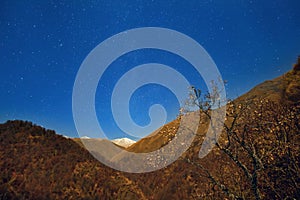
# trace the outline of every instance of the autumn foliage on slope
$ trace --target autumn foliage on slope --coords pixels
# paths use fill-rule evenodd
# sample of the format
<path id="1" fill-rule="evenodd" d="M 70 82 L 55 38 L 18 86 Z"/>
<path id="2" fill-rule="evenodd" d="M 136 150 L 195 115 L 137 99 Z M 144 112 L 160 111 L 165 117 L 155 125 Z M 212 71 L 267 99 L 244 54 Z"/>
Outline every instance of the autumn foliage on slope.
<path id="1" fill-rule="evenodd" d="M 121 174 L 103 165 L 94 159 L 88 152 L 73 141 L 56 134 L 54 131 L 44 129 L 29 122 L 19 121 L 10 121 L 0 126 L 0 199 L 144 199 L 142 192 L 129 180 Z"/>
<path id="2" fill-rule="evenodd" d="M 300 176 L 299 172 L 300 160 L 300 105 L 283 105 L 267 100 L 257 100 L 249 102 L 231 102 L 228 106 L 226 123 L 220 139 L 215 147 L 207 156 L 201 159 L 197 156 L 206 133 L 208 124 L 206 119 L 202 119 L 195 140 L 189 149 L 178 161 L 163 169 L 153 172 L 145 174 L 132 174 L 128 175 L 129 178 L 136 181 L 149 199 L 266 199 L 299 199 L 300 195 Z"/>
<path id="3" fill-rule="evenodd" d="M 216 146 L 205 158 L 199 159 L 198 154 L 209 123 L 209 111 L 202 111 L 197 135 L 190 149 L 176 162 L 166 168 L 152 173 L 141 175 L 131 175 L 131 179 L 141 181 L 140 186 L 150 198 L 155 199 L 300 199 L 300 176 L 299 172 L 300 160 L 300 93 L 290 87 L 298 89 L 300 77 L 299 71 L 292 70 L 284 75 L 273 80 L 261 84 L 237 100 L 228 103 L 227 107 L 226 122 L 224 126 L 222 137 L 216 142 Z M 156 136 L 152 136 L 155 140 L 168 142 L 163 136 L 162 130 L 172 136 L 177 133 L 171 130 L 177 130 L 179 123 L 170 123 L 159 132 Z M 148 149 L 154 150 L 160 147 L 152 146 L 152 139 L 146 138 L 129 147 L 131 151 L 141 152 L 141 143 Z"/>

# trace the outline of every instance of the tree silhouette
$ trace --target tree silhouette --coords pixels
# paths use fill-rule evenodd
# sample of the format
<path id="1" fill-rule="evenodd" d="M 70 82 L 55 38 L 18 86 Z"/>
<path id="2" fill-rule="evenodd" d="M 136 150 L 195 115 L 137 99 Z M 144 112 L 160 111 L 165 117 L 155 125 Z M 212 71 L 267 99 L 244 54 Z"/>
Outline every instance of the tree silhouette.
<path id="1" fill-rule="evenodd" d="M 230 167 L 227 168 L 213 169 L 200 159 L 193 157 L 188 158 L 187 161 L 197 167 L 201 171 L 200 175 L 207 178 L 213 186 L 212 192 L 217 193 L 221 191 L 232 199 L 286 199 L 293 198 L 298 199 L 300 196 L 299 151 L 300 142 L 299 133 L 300 133 L 299 124 L 300 113 L 299 105 L 293 106 L 280 104 L 264 99 L 253 99 L 255 100 L 240 102 L 230 101 L 227 105 L 226 120 L 224 124 L 222 135 L 218 141 L 214 141 L 216 146 L 214 150 L 211 154 L 221 154 L 214 162 L 221 162 Z M 201 96 L 201 90 L 192 87 L 193 96 L 189 102 L 197 105 L 201 112 L 209 119 L 211 119 L 211 106 L 212 102 L 215 97 L 211 95 Z M 217 186 L 217 191 L 213 187 Z"/>

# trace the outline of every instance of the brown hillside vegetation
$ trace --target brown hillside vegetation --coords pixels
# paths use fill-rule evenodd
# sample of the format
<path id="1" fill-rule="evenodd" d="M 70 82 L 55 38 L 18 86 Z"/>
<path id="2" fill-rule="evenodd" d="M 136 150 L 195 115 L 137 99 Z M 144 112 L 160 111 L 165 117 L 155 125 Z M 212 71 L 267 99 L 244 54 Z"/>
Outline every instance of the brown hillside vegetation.
<path id="1" fill-rule="evenodd" d="M 0 178 L 0 199 L 104 199 L 144 199 L 143 194 L 134 183 L 121 174 L 105 166 L 98 162 L 83 148 L 71 140 L 58 135 L 53 131 L 36 126 L 29 122 L 19 121 L 8 121 L 7 123 L 0 125 L 0 158 L 0 167 L 1 171 Z"/>
<path id="2" fill-rule="evenodd" d="M 279 77 L 272 80 L 266 81 L 253 88 L 252 90 L 238 98 L 237 101 L 245 101 L 259 98 L 262 99 L 268 99 L 274 101 L 274 102 L 292 104 L 296 103 L 300 103 L 300 71 L 296 66 L 300 65 L 300 63 L 297 63 L 294 68 L 294 69 Z"/>
<path id="3" fill-rule="evenodd" d="M 299 71 L 300 69 L 300 56 L 298 56 L 298 60 L 296 64 L 294 65 L 293 70 L 295 71 Z"/>
<path id="4" fill-rule="evenodd" d="M 225 198 L 242 199 L 270 199 L 299 198 L 300 181 L 299 168 L 299 150 L 300 145 L 299 130 L 299 121 L 300 113 L 299 108 L 300 92 L 296 90 L 300 85 L 300 72 L 293 70 L 286 74 L 271 81 L 263 83 L 236 100 L 228 104 L 227 118 L 222 137 L 219 142 L 219 146 L 213 149 L 211 153 L 202 160 L 197 157 L 202 142 L 208 127 L 208 120 L 202 112 L 197 136 L 188 152 L 178 161 L 166 168 L 152 173 L 141 175 L 131 175 L 132 179 L 142 181 L 141 187 L 152 199 L 221 199 Z M 165 144 L 174 136 L 179 125 L 178 119 L 161 129 L 157 135 L 145 138 L 130 147 L 130 151 L 139 152 L 143 149 L 154 150 L 159 148 L 156 143 L 153 147 L 153 140 L 160 141 L 161 146 Z M 228 138 L 231 139 L 230 146 L 226 147 L 229 142 Z M 255 192 L 252 187 L 256 186 Z"/>
<path id="5" fill-rule="evenodd" d="M 147 137 L 140 140 L 136 143 L 128 147 L 126 150 L 138 153 L 143 153 L 150 152 L 156 150 L 165 145 L 171 140 L 172 140 L 175 135 L 176 131 L 177 131 L 180 124 L 180 120 L 179 118 L 165 125 L 160 129 Z"/>
<path id="6" fill-rule="evenodd" d="M 0 195 L 0 199 L 148 199 L 250 199 L 300 199 L 300 112 L 299 71 L 293 70 L 286 74 L 273 80 L 261 84 L 236 100 L 228 103 L 227 108 L 226 120 L 221 137 L 211 152 L 202 159 L 197 156 L 208 128 L 210 114 L 209 110 L 202 110 L 200 123 L 195 139 L 189 149 L 174 163 L 160 170 L 148 173 L 138 174 L 132 174 L 120 172 L 111 169 L 96 161 L 82 146 L 70 139 L 57 135 L 52 131 L 21 121 L 10 121 L 0 126 Z M 180 118 L 162 127 L 156 132 L 129 147 L 128 151 L 139 152 L 149 152 L 155 150 L 168 143 L 175 135 L 180 123 Z"/>
<path id="7" fill-rule="evenodd" d="M 236 134 L 237 138 L 243 138 L 239 144 L 237 141 L 231 141 L 231 145 L 228 149 L 238 160 L 242 165 L 245 165 L 250 176 L 246 177 L 242 169 L 237 166 L 233 158 L 228 157 L 225 147 L 214 148 L 212 152 L 202 159 L 198 159 L 198 154 L 207 126 L 206 122 L 200 126 L 197 133 L 197 137 L 189 150 L 183 155 L 181 159 L 164 169 L 155 172 L 139 175 L 129 175 L 130 178 L 139 182 L 140 186 L 148 197 L 152 199 L 222 199 L 226 198 L 235 199 L 256 199 L 251 188 L 251 181 L 255 175 L 258 179 L 256 184 L 260 192 L 260 199 L 283 199 L 287 197 L 299 198 L 299 185 L 300 181 L 299 170 L 300 134 L 299 136 L 300 126 L 299 124 L 300 110 L 299 106 L 293 107 L 288 107 L 267 101 L 251 102 L 257 106 L 257 110 L 253 113 L 252 106 L 244 106 L 235 124 L 231 134 Z M 220 146 L 229 144 L 225 133 L 219 142 Z M 251 158 L 253 155 L 257 155 L 262 165 L 255 163 L 256 161 Z M 249 150 L 255 152 L 255 154 L 249 153 L 244 150 L 249 146 L 254 147 Z"/>

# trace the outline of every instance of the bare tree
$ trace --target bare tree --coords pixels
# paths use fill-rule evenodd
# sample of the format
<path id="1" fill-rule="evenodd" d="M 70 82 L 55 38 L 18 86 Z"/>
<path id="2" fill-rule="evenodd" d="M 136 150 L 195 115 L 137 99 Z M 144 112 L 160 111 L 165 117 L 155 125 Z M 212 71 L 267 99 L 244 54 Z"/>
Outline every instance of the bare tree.
<path id="1" fill-rule="evenodd" d="M 256 99 L 243 102 L 230 101 L 227 105 L 226 120 L 224 124 L 222 137 L 218 141 L 214 141 L 217 151 L 221 152 L 230 162 L 229 170 L 238 171 L 241 178 L 239 183 L 230 182 L 221 176 L 223 172 L 215 173 L 203 164 L 200 159 L 187 159 L 187 161 L 201 170 L 201 176 L 206 177 L 224 193 L 233 199 L 262 199 L 266 198 L 295 199 L 300 197 L 299 150 L 299 121 L 300 111 L 299 106 L 281 105 L 268 100 Z M 188 103 L 197 105 L 201 112 L 211 120 L 211 106 L 218 97 L 213 95 L 218 93 L 217 91 L 212 95 L 202 95 L 200 90 L 194 87 L 190 87 L 192 92 Z M 236 184 L 240 185 L 238 190 Z"/>

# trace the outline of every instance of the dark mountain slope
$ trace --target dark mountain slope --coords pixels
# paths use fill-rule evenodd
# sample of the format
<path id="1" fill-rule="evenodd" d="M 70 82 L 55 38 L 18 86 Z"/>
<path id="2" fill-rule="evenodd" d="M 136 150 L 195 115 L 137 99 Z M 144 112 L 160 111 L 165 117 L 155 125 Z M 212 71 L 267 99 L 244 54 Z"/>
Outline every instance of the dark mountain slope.
<path id="1" fill-rule="evenodd" d="M 233 120 L 230 116 L 234 109 L 233 106 L 237 108 L 245 107 L 235 125 L 234 130 L 238 133 L 244 133 L 250 138 L 246 141 L 254 145 L 256 149 L 265 155 L 262 160 L 265 164 L 265 168 L 260 172 L 259 185 L 262 197 L 266 199 L 271 198 L 299 197 L 299 186 L 300 182 L 299 169 L 299 162 L 300 140 L 299 133 L 300 125 L 299 121 L 300 113 L 300 109 L 299 105 L 300 99 L 300 71 L 293 69 L 287 73 L 273 80 L 262 83 L 244 95 L 230 103 L 227 108 L 227 116 L 226 125 L 231 124 Z M 235 193 L 242 195 L 247 199 L 252 199 L 251 190 L 247 192 L 251 187 L 240 168 L 226 155 L 216 147 L 212 152 L 203 159 L 199 159 L 197 156 L 207 129 L 209 120 L 202 113 L 196 138 L 188 151 L 176 162 L 164 169 L 151 173 L 140 175 L 129 175 L 131 179 L 140 182 L 140 186 L 147 195 L 154 199 L 198 199 L 196 198 L 221 199 L 228 198 L 209 177 L 206 170 L 212 175 L 216 177 L 217 181 L 227 186 Z M 167 124 L 158 131 L 143 139 L 128 148 L 129 151 L 138 152 L 147 152 L 155 150 L 168 143 L 169 140 L 173 138 L 180 123 L 180 118 Z M 248 168 L 253 170 L 250 158 L 242 147 L 234 144 L 235 151 L 240 150 L 239 157 Z M 288 140 L 282 141 L 278 137 L 283 134 L 288 134 Z M 226 143 L 227 141 L 223 134 L 219 143 Z M 188 163 L 187 159 L 194 160 L 194 164 Z M 290 159 L 291 154 L 297 159 Z M 201 164 L 201 169 L 196 165 Z M 288 171 L 293 168 L 293 172 Z M 266 123 L 268 125 L 260 125 Z M 274 153 L 266 153 L 270 151 Z"/>
<path id="2" fill-rule="evenodd" d="M 0 125 L 0 167 L 1 171 L 0 176 L 0 199 L 92 199 L 144 199 L 142 192 L 135 184 L 120 173 L 109 168 L 103 165 L 97 161 L 83 148 L 70 139 L 67 139 L 50 130 L 46 130 L 29 122 L 19 121 L 10 121 Z"/>
<path id="3" fill-rule="evenodd" d="M 268 99 L 279 103 L 296 104 L 300 103 L 300 69 L 294 67 L 294 69 L 281 76 L 276 78 L 272 80 L 266 81 L 262 83 L 255 87 L 247 93 L 238 98 L 237 101 L 243 101 L 257 99 L 257 98 L 264 99 Z M 299 62 L 298 65 L 300 65 Z"/>

